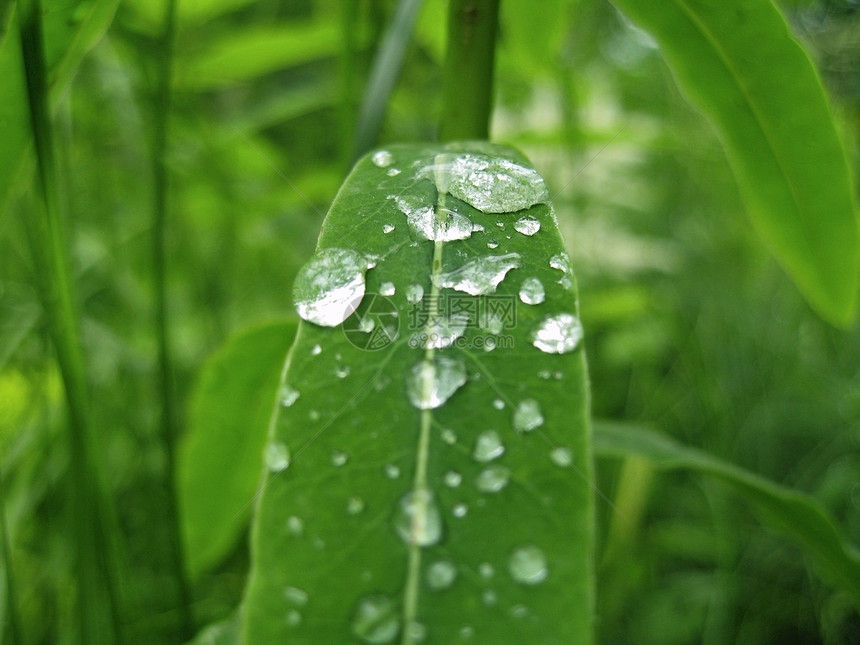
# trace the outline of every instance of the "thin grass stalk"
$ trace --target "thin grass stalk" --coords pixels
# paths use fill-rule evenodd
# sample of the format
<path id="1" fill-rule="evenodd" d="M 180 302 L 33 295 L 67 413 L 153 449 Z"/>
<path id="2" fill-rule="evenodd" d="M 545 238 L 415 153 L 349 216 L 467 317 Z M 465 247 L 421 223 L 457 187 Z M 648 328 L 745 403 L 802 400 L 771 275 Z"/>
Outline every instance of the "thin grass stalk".
<path id="1" fill-rule="evenodd" d="M 166 252 L 168 228 L 168 169 L 166 157 L 170 114 L 172 107 L 172 84 L 173 56 L 176 28 L 176 0 L 165 0 L 163 22 L 159 45 L 158 71 L 154 105 L 154 124 L 152 136 L 152 169 L 154 185 L 153 220 L 153 265 L 156 306 L 155 321 L 158 344 L 158 384 L 162 405 L 160 430 L 166 461 L 163 484 L 166 492 L 166 519 L 169 531 L 169 555 L 175 576 L 180 624 L 180 637 L 183 642 L 191 638 L 194 628 L 191 591 L 188 579 L 177 502 L 178 496 L 175 478 L 176 466 L 176 443 L 179 427 L 178 410 L 175 388 L 174 359 L 170 339 L 170 320 L 167 293 L 167 261 Z"/>
<path id="2" fill-rule="evenodd" d="M 2 549 L 3 567 L 5 575 L 6 607 L 5 611 L 9 629 L 6 633 L 0 625 L 0 641 L 3 641 L 4 634 L 8 633 L 11 640 L 11 645 L 18 645 L 23 643 L 23 633 L 16 603 L 17 596 L 14 572 L 12 564 L 11 549 L 11 540 L 6 519 L 6 497 L 4 475 L 0 466 L 0 534 L 2 538 Z"/>
<path id="3" fill-rule="evenodd" d="M 26 0 L 18 4 L 18 15 L 30 115 L 37 162 L 37 176 L 41 205 L 40 212 L 27 222 L 40 294 L 63 382 L 67 407 L 70 451 L 70 493 L 75 551 L 75 567 L 77 587 L 78 631 L 82 642 L 108 645 L 122 642 L 116 554 L 113 543 L 115 520 L 110 494 L 102 482 L 101 467 L 79 330 L 80 326 L 61 215 L 61 194 L 58 184 L 54 134 L 48 108 L 48 89 L 41 20 L 42 12 L 39 0 Z"/>

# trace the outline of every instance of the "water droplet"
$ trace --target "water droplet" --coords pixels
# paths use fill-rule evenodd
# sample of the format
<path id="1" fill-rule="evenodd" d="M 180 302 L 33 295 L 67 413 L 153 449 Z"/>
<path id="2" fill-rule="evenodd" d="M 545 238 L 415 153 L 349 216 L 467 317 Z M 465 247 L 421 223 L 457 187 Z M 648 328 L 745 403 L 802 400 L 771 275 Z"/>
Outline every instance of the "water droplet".
<path id="1" fill-rule="evenodd" d="M 302 616 L 300 612 L 295 609 L 290 609 L 286 614 L 285 619 L 287 626 L 294 627 L 300 625 L 302 621 Z"/>
<path id="2" fill-rule="evenodd" d="M 546 559 L 544 553 L 537 546 L 531 545 L 524 545 L 515 549 L 511 555 L 508 564 L 510 573 L 514 580 L 523 584 L 530 585 L 536 585 L 542 582 L 547 578 L 548 572 Z"/>
<path id="3" fill-rule="evenodd" d="M 386 174 L 391 177 L 395 176 L 401 173 L 401 170 L 396 168 L 389 168 Z"/>
<path id="4" fill-rule="evenodd" d="M 264 459 L 266 465 L 269 470 L 274 473 L 280 472 L 286 469 L 290 463 L 290 451 L 285 443 L 278 441 L 270 441 L 267 445 L 265 450 Z"/>
<path id="5" fill-rule="evenodd" d="M 511 607 L 509 612 L 512 617 L 520 619 L 525 617 L 529 614 L 528 608 L 524 605 L 519 604 Z"/>
<path id="6" fill-rule="evenodd" d="M 363 316 L 359 321 L 359 330 L 366 333 L 371 333 L 375 327 L 375 321 L 373 317 L 369 316 Z"/>
<path id="7" fill-rule="evenodd" d="M 320 415 L 319 411 L 315 410 L 311 410 L 308 415 L 310 420 L 313 421 L 317 421 L 319 420 L 321 415 Z"/>
<path id="8" fill-rule="evenodd" d="M 485 231 L 485 230 L 484 226 L 478 223 L 473 223 L 472 226 L 472 231 L 475 232 L 481 232 Z"/>
<path id="9" fill-rule="evenodd" d="M 487 307 L 484 307 L 479 310 L 478 317 L 478 326 L 483 330 L 496 335 L 500 334 L 504 328 L 504 321 L 499 313 L 494 311 L 489 311 Z"/>
<path id="10" fill-rule="evenodd" d="M 395 160 L 393 154 L 386 150 L 379 150 L 373 154 L 371 158 L 373 163 L 378 167 L 385 168 L 391 165 Z"/>
<path id="11" fill-rule="evenodd" d="M 405 295 L 406 299 L 409 304 L 416 304 L 420 302 L 424 294 L 424 290 L 422 285 L 418 284 L 412 284 L 407 287 L 405 291 Z"/>
<path id="12" fill-rule="evenodd" d="M 531 431 L 541 426 L 544 422 L 544 418 L 541 411 L 539 403 L 533 399 L 523 399 L 517 406 L 514 412 L 512 423 L 515 430 L 520 433 Z"/>
<path id="13" fill-rule="evenodd" d="M 455 270 L 434 276 L 434 281 L 439 288 L 448 287 L 472 295 L 485 295 L 494 292 L 510 270 L 521 267 L 521 256 L 517 253 L 511 253 L 500 256 L 490 256 L 474 259 Z"/>
<path id="14" fill-rule="evenodd" d="M 492 405 L 496 410 L 500 410 L 504 409 L 505 405 L 504 401 L 498 398 L 493 401 Z"/>
<path id="15" fill-rule="evenodd" d="M 577 317 L 568 313 L 561 313 L 545 317 L 531 333 L 532 344 L 543 352 L 561 354 L 573 351 L 579 344 L 583 336 L 583 329 L 581 323 Z"/>
<path id="16" fill-rule="evenodd" d="M 315 356 L 321 354 L 322 350 L 322 348 L 319 344 L 315 344 L 312 348 L 311 351 L 311 355 Z"/>
<path id="17" fill-rule="evenodd" d="M 441 435 L 442 439 L 446 444 L 451 445 L 455 444 L 457 441 L 457 435 L 452 429 L 446 428 L 441 431 Z"/>
<path id="18" fill-rule="evenodd" d="M 321 250 L 299 270 L 293 289 L 293 297 L 298 314 L 305 320 L 322 326 L 333 327 L 341 323 L 355 311 L 365 293 L 365 275 L 367 260 L 363 255 L 351 250 L 340 248 L 327 248 Z"/>
<path id="19" fill-rule="evenodd" d="M 427 633 L 427 629 L 425 625 L 416 621 L 413 621 L 408 624 L 406 629 L 407 635 L 411 638 L 411 642 L 422 642 L 426 639 Z"/>
<path id="20" fill-rule="evenodd" d="M 452 488 L 456 488 L 461 484 L 462 480 L 462 476 L 460 473 L 453 471 L 447 471 L 444 476 L 444 483 L 448 486 Z"/>
<path id="21" fill-rule="evenodd" d="M 342 466 L 346 464 L 349 458 L 348 454 L 344 452 L 336 450 L 331 452 L 331 462 L 333 466 L 338 467 Z"/>
<path id="22" fill-rule="evenodd" d="M 508 484 L 510 476 L 510 470 L 506 467 L 502 465 L 496 465 L 494 464 L 482 470 L 477 477 L 476 482 L 476 486 L 479 491 L 487 493 L 496 492 L 500 491 Z"/>
<path id="23" fill-rule="evenodd" d="M 384 234 L 388 234 L 394 231 L 395 229 L 395 225 L 388 223 L 387 223 L 383 225 L 382 230 Z"/>
<path id="24" fill-rule="evenodd" d="M 351 368 L 346 365 L 341 366 L 336 366 L 334 371 L 334 375 L 338 378 L 344 378 L 350 374 Z"/>
<path id="25" fill-rule="evenodd" d="M 494 430 L 487 430 L 478 435 L 473 452 L 473 457 L 480 462 L 488 462 L 504 454 L 505 448 L 498 433 Z"/>
<path id="26" fill-rule="evenodd" d="M 450 316 L 438 315 L 428 320 L 424 329 L 416 332 L 410 342 L 410 346 L 415 347 L 444 349 L 452 346 L 455 340 L 462 336 L 469 322 L 468 313 L 456 313 Z"/>
<path id="27" fill-rule="evenodd" d="M 359 497 L 351 497 L 347 502 L 347 510 L 348 514 L 352 515 L 356 515 L 360 513 L 364 510 L 365 506 L 365 502 Z"/>
<path id="28" fill-rule="evenodd" d="M 474 628 L 467 625 L 462 627 L 459 631 L 459 635 L 462 640 L 466 640 L 471 639 L 474 634 Z"/>
<path id="29" fill-rule="evenodd" d="M 426 359 L 416 363 L 407 375 L 406 380 L 407 395 L 412 405 L 419 409 L 434 409 L 444 404 L 466 381 L 466 370 L 463 360 L 441 356 L 434 356 L 432 361 Z"/>
<path id="30" fill-rule="evenodd" d="M 383 282 L 380 286 L 380 295 L 387 296 L 391 296 L 395 295 L 396 289 L 395 285 L 391 282 Z"/>
<path id="31" fill-rule="evenodd" d="M 535 277 L 529 277 L 522 282 L 519 294 L 520 299 L 523 303 L 531 305 L 542 304 L 545 300 L 545 290 L 539 279 Z"/>
<path id="32" fill-rule="evenodd" d="M 479 564 L 478 569 L 480 576 L 486 579 L 489 579 L 493 577 L 495 573 L 495 569 L 491 563 L 487 562 L 483 562 Z"/>
<path id="33" fill-rule="evenodd" d="M 490 249 L 494 249 L 498 248 L 499 244 L 498 242 L 494 241 L 488 241 L 486 246 Z"/>
<path id="34" fill-rule="evenodd" d="M 304 531 L 304 523 L 302 519 L 296 516 L 290 516 L 287 520 L 287 529 L 290 534 L 297 537 L 302 535 Z"/>
<path id="35" fill-rule="evenodd" d="M 498 600 L 497 595 L 493 590 L 487 589 L 482 592 L 482 600 L 486 606 L 494 606 Z"/>
<path id="36" fill-rule="evenodd" d="M 466 216 L 448 209 L 437 211 L 433 205 L 428 205 L 419 197 L 411 196 L 389 196 L 395 200 L 398 207 L 406 216 L 408 224 L 413 231 L 425 239 L 433 241 L 452 241 L 466 239 L 472 235 L 472 223 Z"/>
<path id="37" fill-rule="evenodd" d="M 365 643 L 372 645 L 385 645 L 394 641 L 400 629 L 400 616 L 394 603 L 387 597 L 375 594 L 362 598 L 359 602 L 352 623 L 352 632 Z"/>
<path id="38" fill-rule="evenodd" d="M 468 512 L 468 505 L 464 503 L 456 503 L 452 509 L 452 513 L 455 517 L 460 518 L 464 517 Z"/>
<path id="39" fill-rule="evenodd" d="M 280 391 L 280 404 L 284 407 L 289 407 L 293 405 L 300 395 L 299 391 L 288 385 L 284 385 Z"/>
<path id="40" fill-rule="evenodd" d="M 551 256 L 549 263 L 551 268 L 562 271 L 563 275 L 558 281 L 565 289 L 571 290 L 573 287 L 573 283 L 571 275 L 571 267 L 569 255 L 565 252 L 564 252 Z"/>
<path id="41" fill-rule="evenodd" d="M 531 236 L 538 232 L 541 227 L 540 222 L 535 218 L 528 216 L 523 216 L 515 222 L 514 226 L 515 230 L 524 235 Z"/>
<path id="42" fill-rule="evenodd" d="M 393 464 L 387 464 L 384 469 L 386 476 L 390 479 L 397 479 L 400 475 L 400 469 L 397 465 Z"/>
<path id="43" fill-rule="evenodd" d="M 399 535 L 405 542 L 423 547 L 430 546 L 438 543 L 441 538 L 443 525 L 441 515 L 431 492 L 425 489 L 418 489 L 405 494 L 400 500 L 395 521 L 395 527 Z"/>
<path id="44" fill-rule="evenodd" d="M 298 606 L 303 606 L 307 604 L 309 596 L 305 590 L 292 586 L 287 586 L 284 590 L 284 595 L 287 601 L 292 604 Z"/>
<path id="45" fill-rule="evenodd" d="M 560 467 L 569 467 L 573 462 L 573 455 L 570 448 L 562 446 L 554 447 L 550 452 L 550 460 L 556 465 Z"/>
<path id="46" fill-rule="evenodd" d="M 449 560 L 440 560 L 430 564 L 427 569 L 426 574 L 426 580 L 429 587 L 434 590 L 443 590 L 449 588 L 453 583 L 457 576 L 457 567 Z"/>

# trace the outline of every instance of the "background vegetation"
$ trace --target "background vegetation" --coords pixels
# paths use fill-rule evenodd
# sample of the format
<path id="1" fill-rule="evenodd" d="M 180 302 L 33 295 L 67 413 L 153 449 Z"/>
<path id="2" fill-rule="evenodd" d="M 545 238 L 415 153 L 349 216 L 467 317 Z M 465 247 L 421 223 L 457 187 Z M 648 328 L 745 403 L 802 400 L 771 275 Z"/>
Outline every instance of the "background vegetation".
<path id="1" fill-rule="evenodd" d="M 823 501 L 856 544 L 860 536 L 860 327 L 837 331 L 814 314 L 754 234 L 712 127 L 681 97 L 653 42 L 604 0 L 553 1 L 545 5 L 564 19 L 544 20 L 528 3 L 503 2 L 497 67 L 497 99 L 491 137 L 522 148 L 548 182 L 579 280 L 596 418 L 641 423 Z M 310 255 L 323 215 L 356 154 L 356 121 L 373 56 L 392 13 L 394 2 L 187 0 L 178 4 L 167 158 L 169 181 L 165 279 L 178 427 L 183 433 L 197 377 L 206 359 L 238 329 L 293 315 L 290 294 L 294 274 Z M 169 456 L 161 429 L 164 394 L 159 377 L 156 273 L 153 268 L 153 141 L 168 106 L 157 100 L 164 41 L 163 6 L 148 0 L 126 0 L 101 23 L 109 28 L 76 67 L 50 62 L 59 27 L 47 38 L 59 177 L 70 254 L 103 478 L 98 484 L 116 507 L 106 557 L 118 562 L 123 630 L 130 643 L 181 643 L 188 634 L 176 566 Z M 694 475 L 655 473 L 644 461 L 598 460 L 600 500 L 598 641 L 602 643 L 860 643 L 860 619 L 848 596 L 813 578 L 799 550 L 756 522 L 723 485 Z M 33 157 L 6 141 L 2 164 L 22 167 L 0 194 L 0 477 L 5 522 L 0 643 L 81 643 L 76 612 L 79 589 L 74 567 L 75 519 L 68 495 L 76 470 L 67 439 L 63 391 L 37 287 L 47 268 L 34 259 L 28 222 L 38 215 L 38 193 L 31 189 Z M 782 6 L 822 75 L 855 162 L 860 127 L 860 6 L 851 0 L 791 1 Z M 435 139 L 444 48 L 445 2 L 428 0 L 422 8 L 378 136 L 380 142 Z M 248 564 L 247 544 L 242 540 L 219 563 L 192 579 L 192 607 L 197 627 L 228 616 L 240 600 Z M 50 2 L 44 11 L 47 24 L 71 29 L 90 20 L 94 3 Z M 1 3 L 3 65 L 17 46 L 11 3 Z M 10 81 L 2 92 L 23 91 Z"/>

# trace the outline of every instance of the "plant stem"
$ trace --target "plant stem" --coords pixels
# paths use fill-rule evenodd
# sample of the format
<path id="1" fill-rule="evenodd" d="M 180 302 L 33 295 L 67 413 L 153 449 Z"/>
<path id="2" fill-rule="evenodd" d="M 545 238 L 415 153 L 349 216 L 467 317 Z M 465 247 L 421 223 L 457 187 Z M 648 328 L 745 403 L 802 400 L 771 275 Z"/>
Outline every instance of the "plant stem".
<path id="1" fill-rule="evenodd" d="M 48 88 L 41 19 L 42 11 L 39 0 L 27 0 L 18 4 L 18 18 L 31 124 L 37 163 L 37 176 L 42 205 L 39 213 L 28 222 L 36 275 L 50 335 L 63 381 L 67 407 L 70 450 L 70 478 L 71 516 L 74 524 L 76 581 L 78 591 L 79 637 L 83 643 L 102 643 L 106 645 L 122 641 L 119 598 L 117 586 L 116 557 L 112 536 L 117 534 L 115 515 L 102 477 L 79 331 L 80 323 L 74 295 L 61 214 L 61 202 L 56 167 L 55 144 L 48 106 Z"/>
<path id="2" fill-rule="evenodd" d="M 4 476 L 2 469 L 2 464 L 0 464 L 0 538 L 2 542 L 0 553 L 2 553 L 2 562 L 5 575 L 6 606 L 5 610 L 9 627 L 9 633 L 12 645 L 18 645 L 23 642 L 23 633 L 17 609 L 17 602 L 16 588 L 11 553 L 11 538 L 6 520 L 6 498 Z M 0 641 L 2 641 L 5 632 L 0 626 Z"/>
<path id="3" fill-rule="evenodd" d="M 153 216 L 153 264 L 156 305 L 155 321 L 158 340 L 158 371 L 160 396 L 162 401 L 161 436 L 166 458 L 164 482 L 166 505 L 165 511 L 169 534 L 168 541 L 170 563 L 175 575 L 180 623 L 180 640 L 184 642 L 192 637 L 194 630 L 190 587 L 187 577 L 182 536 L 179 521 L 175 476 L 176 452 L 175 447 L 179 424 L 174 383 L 174 363 L 169 335 L 170 323 L 167 298 L 166 250 L 168 207 L 168 169 L 166 159 L 169 117 L 172 106 L 172 88 L 173 52 L 176 28 L 176 0 L 166 0 L 159 46 L 157 85 L 155 95 L 152 152 L 154 191 Z"/>
<path id="4" fill-rule="evenodd" d="M 499 0 L 451 0 L 448 19 L 448 44 L 444 71 L 442 112 L 439 137 L 442 142 L 463 139 L 488 139 L 490 118 L 492 109 L 495 41 L 498 23 Z"/>

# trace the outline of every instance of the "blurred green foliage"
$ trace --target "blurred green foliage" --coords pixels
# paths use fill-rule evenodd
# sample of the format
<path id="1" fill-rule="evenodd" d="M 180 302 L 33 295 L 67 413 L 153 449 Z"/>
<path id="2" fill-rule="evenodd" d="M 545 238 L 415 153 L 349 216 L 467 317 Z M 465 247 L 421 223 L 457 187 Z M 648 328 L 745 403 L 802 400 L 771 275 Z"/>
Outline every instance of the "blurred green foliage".
<path id="1" fill-rule="evenodd" d="M 682 99 L 654 43 L 605 1 L 552 2 L 558 19 L 545 39 L 503 3 L 493 138 L 521 147 L 546 179 L 578 274 L 596 417 L 645 422 L 690 445 L 821 500 L 856 544 L 860 537 L 860 327 L 837 331 L 815 315 L 758 240 L 747 219 L 724 154 L 709 124 Z M 294 0 L 285 3 L 242 0 L 181 1 L 170 146 L 169 297 L 179 396 L 185 407 L 203 361 L 236 331 L 293 313 L 289 293 L 296 270 L 310 255 L 324 214 L 348 168 L 357 110 L 373 53 L 395 3 L 365 0 L 350 8 L 351 22 L 340 19 L 350 0 Z M 119 536 L 129 575 L 122 583 L 128 641 L 176 644 L 179 630 L 165 519 L 164 454 L 159 438 L 150 236 L 152 191 L 148 150 L 161 8 L 149 0 L 120 2 L 111 26 L 66 80 L 56 79 L 55 113 L 71 243 L 96 419 L 123 534 Z M 860 642 L 860 617 L 848 597 L 811 577 L 800 551 L 757 523 L 726 486 L 685 473 L 653 473 L 645 464 L 599 461 L 599 542 L 605 546 L 598 571 L 599 643 L 843 644 Z M 68 509 L 64 501 L 68 475 L 61 390 L 34 286 L 40 267 L 32 265 L 24 222 L 33 212 L 26 153 L 3 142 L 2 164 L 22 167 L 0 214 L 0 466 L 2 502 L 24 645 L 76 643 Z M 860 8 L 854 0 L 786 1 L 784 9 L 822 74 L 855 163 L 860 125 Z M 380 142 L 430 140 L 436 133 L 445 23 L 443 1 L 426 0 L 384 121 Z M 247 545 L 243 543 L 194 581 L 195 613 L 200 626 L 228 617 L 240 599 L 247 570 Z M 92 3 L 68 4 L 45 18 L 77 25 Z M 5 586 L 0 589 L 0 643 L 11 642 Z M 14 40 L 4 3 L 0 3 L 2 55 Z"/>

